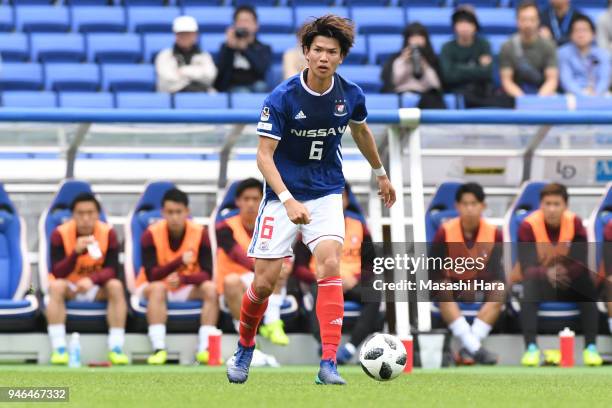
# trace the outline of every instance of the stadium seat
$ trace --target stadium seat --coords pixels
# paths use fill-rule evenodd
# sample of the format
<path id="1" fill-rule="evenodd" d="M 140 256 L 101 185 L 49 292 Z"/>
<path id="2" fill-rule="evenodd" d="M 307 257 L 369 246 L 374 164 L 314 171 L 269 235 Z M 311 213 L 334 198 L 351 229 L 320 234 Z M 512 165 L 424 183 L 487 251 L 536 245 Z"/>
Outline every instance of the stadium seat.
<path id="1" fill-rule="evenodd" d="M 9 7 L 0 7 L 0 31 L 4 31 L 11 32 L 14 28 L 13 9 Z"/>
<path id="2" fill-rule="evenodd" d="M 540 196 L 539 198 L 540 190 L 548 183 L 533 181 L 528 181 L 523 184 L 518 195 L 505 215 L 504 228 L 503 233 L 505 242 L 510 242 L 511 251 L 504 251 L 504 266 L 507 274 L 509 274 L 514 281 L 520 280 L 515 271 L 518 264 L 518 231 L 521 223 L 531 213 L 539 208 Z M 576 303 L 572 302 L 541 302 L 539 307 L 538 314 L 539 318 L 546 320 L 557 320 L 572 319 L 578 317 L 580 313 Z M 520 303 L 516 298 L 512 298 L 510 304 L 511 310 L 516 314 L 520 313 Z M 514 287 L 520 285 L 520 283 L 515 283 Z"/>
<path id="3" fill-rule="evenodd" d="M 0 183 L 0 325 L 3 329 L 18 330 L 23 329 L 26 321 L 33 323 L 38 310 L 38 301 L 35 295 L 28 294 L 31 282 L 31 271 L 27 256 L 26 224 L 6 192 L 4 186 Z"/>
<path id="4" fill-rule="evenodd" d="M 177 0 L 177 4 L 180 6 L 186 7 L 193 6 L 220 6 L 223 2 L 223 0 Z M 188 12 L 183 14 L 188 15 Z"/>
<path id="5" fill-rule="evenodd" d="M 174 35 L 171 33 L 161 34 L 163 33 L 149 33 L 143 35 L 144 50 L 143 61 L 146 63 L 154 62 L 156 56 L 160 51 L 164 49 L 173 47 L 175 40 Z"/>
<path id="6" fill-rule="evenodd" d="M 67 7 L 41 6 L 21 6 L 16 8 L 15 14 L 16 16 L 16 30 L 26 32 L 66 32 L 70 30 L 69 13 Z"/>
<path id="7" fill-rule="evenodd" d="M 142 263 L 140 239 L 142 235 L 149 225 L 162 218 L 161 213 L 161 201 L 165 192 L 174 187 L 173 183 L 160 181 L 147 184 L 134 209 L 130 213 L 124 227 L 125 245 L 125 268 L 126 284 L 130 295 L 130 304 L 137 317 L 144 317 L 146 313 L 147 301 L 139 298 L 135 293 L 136 287 L 135 283 L 141 270 Z M 180 319 L 199 319 L 202 303 L 199 299 L 185 302 L 167 302 L 169 320 Z"/>
<path id="8" fill-rule="evenodd" d="M 277 0 L 233 0 L 233 4 L 236 6 L 245 5 L 251 5 L 255 7 L 264 6 L 274 6 L 277 4 Z"/>
<path id="9" fill-rule="evenodd" d="M 225 31 L 232 23 L 234 8 L 230 7 L 208 7 L 185 7 L 183 11 L 184 14 L 194 17 L 198 23 L 199 29 L 205 38 L 207 33 L 225 33 Z"/>
<path id="10" fill-rule="evenodd" d="M 262 42 L 269 45 L 272 49 L 273 57 L 274 62 L 278 63 L 282 62 L 282 58 L 283 54 L 287 49 L 291 49 L 295 46 L 297 41 L 295 35 L 291 34 L 262 34 L 258 35 L 258 39 Z"/>
<path id="11" fill-rule="evenodd" d="M 92 193 L 91 187 L 87 182 L 76 180 L 66 180 L 59 187 L 58 191 L 47 209 L 45 209 L 40 218 L 39 225 L 39 275 L 40 289 L 44 296 L 44 301 L 45 307 L 48 303 L 48 290 L 50 269 L 51 265 L 50 250 L 50 238 L 54 229 L 71 218 L 70 206 L 75 197 L 80 194 L 85 192 Z M 84 302 L 71 300 L 66 302 L 67 321 L 76 320 L 84 320 L 104 322 L 106 315 L 106 302 Z M 99 216 L 102 221 L 106 221 L 106 216 L 103 208 Z"/>
<path id="12" fill-rule="evenodd" d="M 99 32 L 124 32 L 126 29 L 126 19 L 124 9 L 119 7 L 88 6 L 86 7 L 76 7 L 72 9 L 72 30 L 76 32 L 86 33 Z"/>
<path id="13" fill-rule="evenodd" d="M 101 66 L 102 78 L 102 90 L 116 92 L 153 92 L 155 89 L 155 76 L 154 67 L 149 64 L 134 65 L 122 64 L 106 64 Z"/>
<path id="14" fill-rule="evenodd" d="M 86 56 L 84 40 L 81 34 L 38 33 L 31 35 L 31 57 L 32 61 L 47 63 L 48 62 L 74 62 L 76 63 L 84 61 Z"/>
<path id="15" fill-rule="evenodd" d="M 596 271 L 598 274 L 597 282 L 601 284 L 606 275 L 604 270 L 603 259 L 604 231 L 606 226 L 612 219 L 612 182 L 607 184 L 604 192 L 598 204 L 593 211 L 590 217 L 588 230 L 589 238 L 588 240 L 595 243 L 595 251 L 589 250 L 589 267 L 591 271 Z"/>
<path id="16" fill-rule="evenodd" d="M 392 109 L 394 110 L 399 108 L 399 96 L 395 94 L 366 94 L 366 105 L 368 110 L 387 109 Z"/>
<path id="17" fill-rule="evenodd" d="M 332 7 L 310 6 L 299 6 L 295 8 L 295 30 L 299 29 L 305 22 L 314 18 L 327 14 L 333 14 L 337 15 L 341 17 L 349 18 L 350 17 L 348 8 L 342 7 Z M 300 4 L 306 4 L 306 2 L 300 1 Z"/>
<path id="18" fill-rule="evenodd" d="M 66 108 L 110 109 L 114 108 L 114 99 L 112 93 L 104 92 L 67 92 L 59 94 L 59 107 Z"/>
<path id="19" fill-rule="evenodd" d="M 9 90 L 40 90 L 43 86 L 43 76 L 41 64 L 33 63 L 24 64 L 18 63 L 3 63 L 1 68 L 0 83 L 0 90 L 6 91 Z"/>
<path id="20" fill-rule="evenodd" d="M 130 7 L 160 7 L 164 6 L 165 2 L 164 0 L 122 0 L 123 5 Z"/>
<path id="21" fill-rule="evenodd" d="M 87 61 L 94 62 L 101 64 L 112 63 L 134 63 L 139 62 L 142 58 L 142 49 L 140 36 L 133 34 L 89 34 L 87 37 Z"/>
<path id="22" fill-rule="evenodd" d="M 356 7 L 352 9 L 352 18 L 356 25 L 358 32 L 362 34 L 401 34 L 405 26 L 405 18 L 403 10 L 399 8 L 367 7 Z"/>
<path id="23" fill-rule="evenodd" d="M 558 95 L 546 97 L 541 97 L 537 95 L 525 95 L 520 97 L 516 98 L 516 109 L 521 110 L 558 110 L 562 111 L 568 109 L 567 100 L 566 95 Z"/>
<path id="24" fill-rule="evenodd" d="M 454 39 L 454 35 L 444 34 L 436 34 L 430 36 L 430 41 L 433 49 L 435 53 L 439 55 L 442 49 L 443 45 L 450 41 Z"/>
<path id="25" fill-rule="evenodd" d="M 69 5 L 73 10 L 80 7 L 103 6 L 108 6 L 109 1 L 107 0 L 64 0 L 65 4 Z M 115 3 L 115 1 L 112 2 Z"/>
<path id="26" fill-rule="evenodd" d="M 258 7 L 257 9 L 259 28 L 259 33 L 293 33 L 294 31 L 293 9 L 286 7 Z"/>
<path id="27" fill-rule="evenodd" d="M 127 92 L 123 93 L 116 93 L 116 107 L 120 109 L 171 109 L 172 106 L 171 101 L 171 95 L 164 93 Z"/>
<path id="28" fill-rule="evenodd" d="M 94 92 L 98 90 L 100 86 L 100 75 L 98 66 L 95 64 L 65 64 L 49 64 L 45 65 L 45 89 L 58 92 L 73 91 L 85 91 Z"/>
<path id="29" fill-rule="evenodd" d="M 509 37 L 506 35 L 501 35 L 497 34 L 499 35 L 490 35 L 486 36 L 486 38 L 489 42 L 490 43 L 491 49 L 493 55 L 498 55 L 500 52 L 503 44 L 507 41 Z"/>
<path id="30" fill-rule="evenodd" d="M 215 59 L 219 52 L 222 45 L 225 41 L 225 34 L 215 34 L 214 33 L 210 34 L 200 35 L 200 48 L 205 51 L 209 52 Z"/>
<path id="31" fill-rule="evenodd" d="M 600 15 L 606 10 L 603 8 L 592 8 L 575 6 L 579 8 L 580 12 L 590 18 L 593 23 L 596 24 Z"/>
<path id="32" fill-rule="evenodd" d="M 442 2 L 446 3 L 448 1 L 446 0 L 398 0 L 398 5 L 406 7 L 425 7 L 440 6 Z"/>
<path id="33" fill-rule="evenodd" d="M 0 36 L 0 54 L 3 62 L 10 62 L 25 61 L 30 58 L 28 39 L 26 35 L 22 33 L 2 33 Z"/>
<path id="34" fill-rule="evenodd" d="M 452 34 L 451 16 L 454 10 L 451 8 L 428 8 L 424 7 L 422 8 L 411 8 L 407 10 L 407 22 L 409 23 L 418 22 L 427 27 L 429 34 Z"/>
<path id="35" fill-rule="evenodd" d="M 268 89 L 272 90 L 283 81 L 283 68 L 282 64 L 273 64 L 271 68 L 267 71 L 266 76 L 266 82 Z"/>
<path id="36" fill-rule="evenodd" d="M 499 6 L 500 0 L 454 0 L 456 5 L 471 5 L 475 7 L 482 7 L 495 8 Z M 480 9 L 479 11 L 478 9 L 478 13 L 480 13 Z M 480 18 L 480 14 L 479 15 L 479 20 Z"/>
<path id="37" fill-rule="evenodd" d="M 400 103 L 402 108 L 413 108 L 417 107 L 420 100 L 420 95 L 412 93 L 405 93 L 401 95 L 400 99 Z"/>
<path id="38" fill-rule="evenodd" d="M 382 7 L 387 6 L 390 2 L 390 0 L 344 0 L 346 1 L 344 3 L 348 6 L 377 6 Z"/>
<path id="39" fill-rule="evenodd" d="M 338 71 L 341 75 L 360 86 L 365 93 L 379 93 L 382 87 L 382 82 L 380 76 L 381 67 L 376 65 L 365 65 L 361 66 L 355 65 L 354 66 L 349 65 L 345 66 L 341 66 Z"/>
<path id="40" fill-rule="evenodd" d="M 507 9 L 501 8 L 485 8 L 477 10 L 478 21 L 481 26 L 481 33 L 485 35 L 498 34 L 503 34 L 508 35 L 514 33 L 516 30 L 516 21 L 515 10 L 508 8 Z"/>
<path id="41" fill-rule="evenodd" d="M 2 94 L 3 107 L 37 108 L 53 108 L 57 107 L 56 94 L 53 92 L 41 91 L 7 91 Z"/>
<path id="42" fill-rule="evenodd" d="M 166 7 L 130 7 L 127 10 L 128 26 L 128 32 L 144 33 L 151 32 L 172 33 L 172 22 L 180 13 L 178 8 L 168 6 Z"/>
<path id="43" fill-rule="evenodd" d="M 403 39 L 401 35 L 387 34 L 374 34 L 368 36 L 369 64 L 379 64 L 381 65 L 393 54 L 401 51 L 403 44 Z"/>
<path id="44" fill-rule="evenodd" d="M 355 42 L 348 56 L 343 59 L 343 64 L 364 64 L 368 62 L 367 43 L 367 39 L 365 35 L 357 35 L 355 38 Z"/>
<path id="45" fill-rule="evenodd" d="M 222 109 L 229 108 L 229 95 L 225 93 L 207 94 L 209 93 L 178 93 L 174 95 L 174 107 L 177 109 Z"/>
<path id="46" fill-rule="evenodd" d="M 238 109 L 261 110 L 264 101 L 268 94 L 262 93 L 233 93 L 230 97 L 231 108 Z"/>
<path id="47" fill-rule="evenodd" d="M 576 110 L 582 110 L 580 111 L 589 110 L 608 110 L 612 109 L 612 97 L 604 96 L 575 96 L 576 104 Z"/>

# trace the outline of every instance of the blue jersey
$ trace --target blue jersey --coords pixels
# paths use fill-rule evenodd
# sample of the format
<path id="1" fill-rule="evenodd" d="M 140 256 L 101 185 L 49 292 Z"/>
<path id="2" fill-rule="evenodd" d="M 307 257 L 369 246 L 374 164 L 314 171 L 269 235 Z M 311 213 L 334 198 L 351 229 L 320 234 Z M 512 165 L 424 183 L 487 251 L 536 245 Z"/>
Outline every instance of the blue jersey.
<path id="1" fill-rule="evenodd" d="M 364 123 L 367 116 L 364 92 L 355 84 L 343 78 L 339 74 L 334 74 L 330 88 L 321 94 L 309 89 L 305 81 L 307 70 L 290 78 L 278 86 L 265 100 L 257 128 L 257 134 L 261 137 L 268 137 L 279 141 L 273 157 L 276 166 L 287 188 L 297 200 L 303 201 L 315 199 L 330 194 L 342 193 L 345 182 L 342 170 L 341 138 L 347 128 L 348 122 Z M 271 188 L 267 185 L 265 198 L 269 200 L 278 199 Z"/>

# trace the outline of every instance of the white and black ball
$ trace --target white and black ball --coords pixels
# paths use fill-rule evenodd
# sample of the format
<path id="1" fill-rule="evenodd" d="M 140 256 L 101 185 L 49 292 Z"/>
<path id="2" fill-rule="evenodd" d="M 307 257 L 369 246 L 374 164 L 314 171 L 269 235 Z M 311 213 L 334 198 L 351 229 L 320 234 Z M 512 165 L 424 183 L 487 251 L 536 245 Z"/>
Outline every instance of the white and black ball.
<path id="1" fill-rule="evenodd" d="M 377 333 L 365 341 L 361 348 L 360 355 L 360 363 L 362 368 L 367 375 L 372 378 L 379 381 L 388 381 L 394 379 L 402 373 L 406 364 L 407 358 L 405 347 L 401 341 L 393 335 Z"/>

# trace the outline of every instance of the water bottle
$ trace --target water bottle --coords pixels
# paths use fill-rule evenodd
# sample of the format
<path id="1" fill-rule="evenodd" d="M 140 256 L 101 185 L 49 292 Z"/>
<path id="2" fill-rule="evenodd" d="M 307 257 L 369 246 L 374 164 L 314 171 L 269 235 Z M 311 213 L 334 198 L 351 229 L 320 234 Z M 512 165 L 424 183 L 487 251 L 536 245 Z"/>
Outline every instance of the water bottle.
<path id="1" fill-rule="evenodd" d="M 70 339 L 69 348 L 69 367 L 73 368 L 77 368 L 81 366 L 81 355 L 80 338 L 78 332 L 73 332 Z"/>
<path id="2" fill-rule="evenodd" d="M 561 358 L 560 365 L 562 367 L 573 367 L 575 363 L 574 358 L 574 353 L 575 333 L 567 327 L 559 333 Z"/>

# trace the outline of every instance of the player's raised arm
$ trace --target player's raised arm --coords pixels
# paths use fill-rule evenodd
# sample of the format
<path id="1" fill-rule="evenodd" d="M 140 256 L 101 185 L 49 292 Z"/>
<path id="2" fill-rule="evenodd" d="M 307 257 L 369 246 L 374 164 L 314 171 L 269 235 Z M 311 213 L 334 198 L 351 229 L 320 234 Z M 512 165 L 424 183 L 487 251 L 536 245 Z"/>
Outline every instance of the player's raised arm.
<path id="1" fill-rule="evenodd" d="M 385 205 L 388 209 L 393 205 L 396 200 L 396 194 L 384 169 L 376 146 L 374 136 L 365 121 L 361 123 L 350 121 L 349 126 L 351 130 L 352 136 L 361 152 L 369 163 L 376 175 L 379 187 L 379 194 Z"/>

